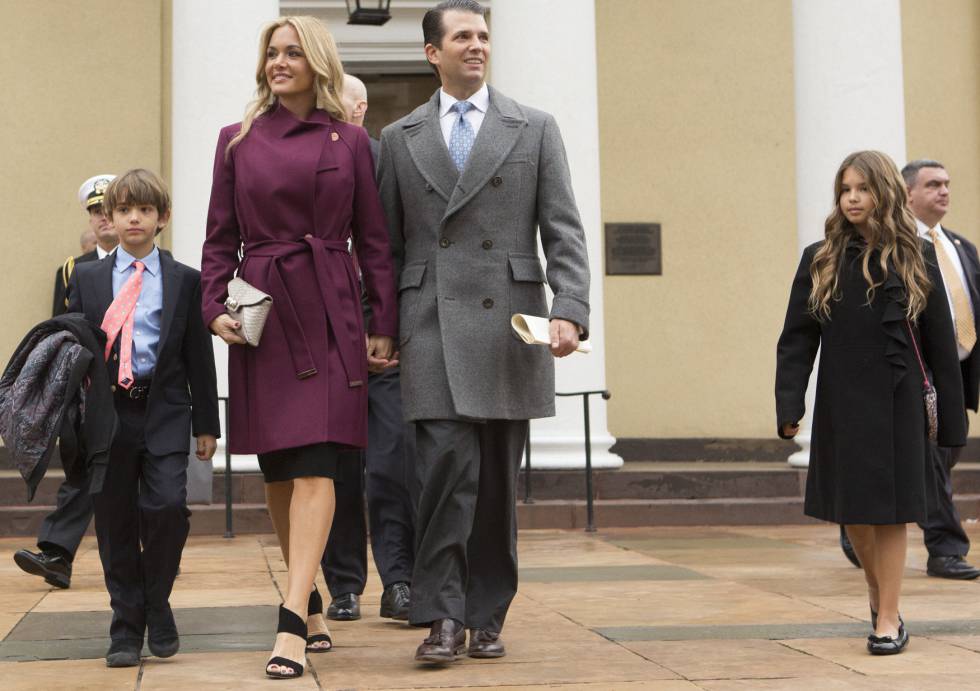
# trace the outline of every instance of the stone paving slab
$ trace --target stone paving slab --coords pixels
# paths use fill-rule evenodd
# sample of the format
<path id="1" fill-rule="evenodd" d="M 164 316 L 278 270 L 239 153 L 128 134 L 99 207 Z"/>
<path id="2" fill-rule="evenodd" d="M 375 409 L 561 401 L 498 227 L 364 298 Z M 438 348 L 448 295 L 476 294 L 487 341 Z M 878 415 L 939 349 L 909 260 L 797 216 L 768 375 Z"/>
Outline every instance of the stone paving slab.
<path id="1" fill-rule="evenodd" d="M 868 630 L 865 586 L 860 571 L 849 566 L 840 554 L 835 526 L 774 526 L 616 529 L 595 534 L 555 530 L 522 532 L 520 540 L 521 584 L 503 635 L 509 654 L 500 660 L 463 660 L 442 670 L 417 666 L 411 655 L 426 631 L 378 617 L 381 584 L 372 569 L 362 601 L 361 621 L 329 623 L 336 648 L 330 653 L 310 656 L 306 676 L 287 685 L 293 689 L 603 689 L 727 690 L 732 689 L 977 689 L 980 665 L 980 583 L 943 581 L 924 575 L 925 554 L 918 531 L 912 530 L 902 609 L 912 635 L 910 649 L 901 656 L 874 659 L 863 647 Z M 137 669 L 107 670 L 101 658 L 108 646 L 108 603 L 94 540 L 86 538 L 76 560 L 72 589 L 55 591 L 13 566 L 12 554 L 24 541 L 0 539 L 0 688 L 6 691 L 25 689 L 234 689 L 269 688 L 263 670 L 272 642 L 276 608 L 285 586 L 285 569 L 274 536 L 250 535 L 228 540 L 213 536 L 190 539 L 172 600 L 181 633 L 181 653 L 166 661 L 147 656 Z M 967 532 L 980 539 L 980 525 L 966 524 Z"/>

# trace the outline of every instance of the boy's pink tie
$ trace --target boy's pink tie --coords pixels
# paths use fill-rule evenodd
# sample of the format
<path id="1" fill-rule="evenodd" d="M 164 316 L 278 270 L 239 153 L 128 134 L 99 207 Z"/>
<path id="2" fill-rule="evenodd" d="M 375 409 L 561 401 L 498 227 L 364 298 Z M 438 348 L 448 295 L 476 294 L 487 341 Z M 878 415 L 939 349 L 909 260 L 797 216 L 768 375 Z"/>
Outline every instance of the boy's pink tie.
<path id="1" fill-rule="evenodd" d="M 142 274 L 145 267 L 141 261 L 134 261 L 135 271 L 124 284 L 106 312 L 101 327 L 107 336 L 105 359 L 108 361 L 114 342 L 121 331 L 118 377 L 118 385 L 125 389 L 131 388 L 134 383 L 132 364 L 133 331 L 135 306 L 140 295 L 142 284 Z"/>

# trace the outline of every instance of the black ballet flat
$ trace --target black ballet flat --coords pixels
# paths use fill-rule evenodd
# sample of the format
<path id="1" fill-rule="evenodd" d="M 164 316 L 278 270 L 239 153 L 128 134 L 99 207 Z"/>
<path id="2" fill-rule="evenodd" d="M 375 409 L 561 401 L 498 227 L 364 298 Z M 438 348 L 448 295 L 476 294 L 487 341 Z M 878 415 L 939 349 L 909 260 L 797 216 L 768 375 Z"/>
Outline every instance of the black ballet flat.
<path id="1" fill-rule="evenodd" d="M 873 655 L 892 655 L 901 653 L 908 646 L 910 637 L 901 619 L 897 637 L 885 636 L 877 636 L 873 634 L 868 637 L 867 647 L 869 652 Z"/>
<path id="2" fill-rule="evenodd" d="M 288 679 L 302 677 L 305 668 L 303 664 L 280 656 L 274 656 L 267 662 L 266 675 L 275 679 Z M 288 633 L 305 639 L 307 634 L 307 627 L 305 622 L 296 614 L 288 609 L 283 605 L 279 605 L 279 618 L 277 633 Z M 281 668 L 287 667 L 297 671 L 290 673 L 279 671 L 275 672 L 268 669 L 272 665 L 276 665 Z"/>
<path id="3" fill-rule="evenodd" d="M 309 653 L 324 653 L 332 650 L 332 640 L 329 633 L 318 633 L 314 634 L 308 634 L 306 638 L 307 642 L 306 651 Z M 310 595 L 308 606 L 308 616 L 319 614 L 323 615 L 323 601 L 315 586 Z M 327 642 L 329 647 L 314 647 L 316 643 Z"/>

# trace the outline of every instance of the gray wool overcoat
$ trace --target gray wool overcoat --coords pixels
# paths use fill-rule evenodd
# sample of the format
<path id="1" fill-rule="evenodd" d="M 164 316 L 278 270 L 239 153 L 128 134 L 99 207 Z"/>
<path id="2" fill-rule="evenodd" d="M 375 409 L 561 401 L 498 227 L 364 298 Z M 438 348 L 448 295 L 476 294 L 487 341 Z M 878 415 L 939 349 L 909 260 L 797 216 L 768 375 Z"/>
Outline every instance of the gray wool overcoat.
<path id="1" fill-rule="evenodd" d="M 439 91 L 424 105 L 382 130 L 378 185 L 388 224 L 398 280 L 402 393 L 405 419 L 529 419 L 554 415 L 554 361 L 547 347 L 522 344 L 510 327 L 511 314 L 522 313 L 569 320 L 585 329 L 582 338 L 588 338 L 589 272 L 584 233 L 573 195 L 565 149 L 554 117 L 519 104 L 491 87 L 489 107 L 462 174 L 453 165 L 439 123 Z M 539 229 L 547 270 L 543 269 L 536 250 Z M 549 312 L 545 293 L 545 281 L 555 294 Z"/>

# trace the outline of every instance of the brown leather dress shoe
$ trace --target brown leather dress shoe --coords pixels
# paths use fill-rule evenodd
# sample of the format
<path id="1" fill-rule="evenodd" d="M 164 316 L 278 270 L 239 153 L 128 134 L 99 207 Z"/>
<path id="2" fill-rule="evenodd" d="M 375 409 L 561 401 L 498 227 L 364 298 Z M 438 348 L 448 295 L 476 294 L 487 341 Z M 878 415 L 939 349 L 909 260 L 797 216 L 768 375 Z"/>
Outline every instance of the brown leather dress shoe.
<path id="1" fill-rule="evenodd" d="M 416 661 L 433 664 L 444 664 L 453 662 L 460 656 L 464 654 L 466 647 L 466 632 L 462 623 L 454 619 L 447 618 L 437 620 L 432 623 L 430 634 L 417 649 L 415 657 Z"/>
<path id="2" fill-rule="evenodd" d="M 484 629 L 470 629 L 470 640 L 467 652 L 468 656 L 474 658 L 497 658 L 502 657 L 506 654 L 504 646 L 500 638 L 500 634 Z"/>

